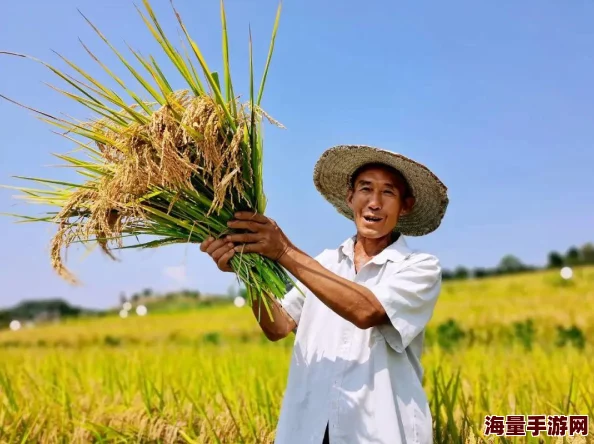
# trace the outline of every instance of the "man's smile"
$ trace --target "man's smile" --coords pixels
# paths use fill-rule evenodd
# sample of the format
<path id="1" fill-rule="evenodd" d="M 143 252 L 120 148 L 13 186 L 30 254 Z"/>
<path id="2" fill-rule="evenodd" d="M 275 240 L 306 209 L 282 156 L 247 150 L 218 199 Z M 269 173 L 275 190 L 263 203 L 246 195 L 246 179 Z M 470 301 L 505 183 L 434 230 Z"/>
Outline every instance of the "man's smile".
<path id="1" fill-rule="evenodd" d="M 382 217 L 371 215 L 363 215 L 363 217 L 367 222 L 372 223 L 376 223 L 382 221 L 383 219 Z"/>

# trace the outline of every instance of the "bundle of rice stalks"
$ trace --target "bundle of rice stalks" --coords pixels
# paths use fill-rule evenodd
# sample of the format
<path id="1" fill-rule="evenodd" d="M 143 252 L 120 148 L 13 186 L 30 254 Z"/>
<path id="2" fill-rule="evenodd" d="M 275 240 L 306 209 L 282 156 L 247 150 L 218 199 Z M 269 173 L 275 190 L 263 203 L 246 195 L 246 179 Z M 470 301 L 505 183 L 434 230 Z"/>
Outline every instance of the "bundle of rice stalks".
<path id="1" fill-rule="evenodd" d="M 57 231 L 51 242 L 51 262 L 58 274 L 72 283 L 78 282 L 65 265 L 64 256 L 68 247 L 75 243 L 96 244 L 113 259 L 113 249 L 148 248 L 183 242 L 201 243 L 209 236 L 219 237 L 230 231 L 226 224 L 236 211 L 265 212 L 266 202 L 262 179 L 263 140 L 261 127 L 263 116 L 276 123 L 259 107 L 273 51 L 280 13 L 279 4 L 268 55 L 257 97 L 254 92 L 251 34 L 249 39 L 250 75 L 249 101 L 243 104 L 234 95 L 230 70 L 225 8 L 221 0 L 223 55 L 223 83 L 209 68 L 199 48 L 190 36 L 178 12 L 173 10 L 194 57 L 175 48 L 163 31 L 148 0 L 143 0 L 146 11 L 137 10 L 144 23 L 188 86 L 175 91 L 152 55 L 148 58 L 129 48 L 140 66 L 135 69 L 84 15 L 85 19 L 142 87 L 142 93 L 137 94 L 83 44 L 87 53 L 131 98 L 130 103 L 70 60 L 59 56 L 74 72 L 69 74 L 35 58 L 15 53 L 3 53 L 35 60 L 48 68 L 73 90 L 69 91 L 50 85 L 55 90 L 92 111 L 96 117 L 84 122 L 56 117 L 2 97 L 37 113 L 42 120 L 62 130 L 60 134 L 76 144 L 82 158 L 65 155 L 56 155 L 85 178 L 83 184 L 18 176 L 19 178 L 49 185 L 48 189 L 18 188 L 30 202 L 59 208 L 40 217 L 15 215 L 23 221 L 43 221 L 57 224 Z M 247 289 L 250 303 L 254 297 L 261 298 L 266 306 L 268 297 L 282 298 L 291 279 L 279 264 L 257 254 L 238 254 L 231 260 L 231 266 Z M 147 242 L 139 242 L 138 235 L 154 238 Z M 141 100 L 140 95 L 150 94 L 151 101 Z M 137 243 L 123 244 L 134 237 Z"/>

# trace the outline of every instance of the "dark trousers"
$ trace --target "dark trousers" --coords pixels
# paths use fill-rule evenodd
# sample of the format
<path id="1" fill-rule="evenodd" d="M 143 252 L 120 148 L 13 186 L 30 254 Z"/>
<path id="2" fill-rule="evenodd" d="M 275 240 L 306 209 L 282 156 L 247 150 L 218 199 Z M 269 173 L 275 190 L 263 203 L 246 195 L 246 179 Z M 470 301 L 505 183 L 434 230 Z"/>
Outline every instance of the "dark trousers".
<path id="1" fill-rule="evenodd" d="M 322 444 L 328 444 L 330 443 L 329 438 L 329 428 L 328 423 L 327 425 L 324 437 L 323 442 Z"/>

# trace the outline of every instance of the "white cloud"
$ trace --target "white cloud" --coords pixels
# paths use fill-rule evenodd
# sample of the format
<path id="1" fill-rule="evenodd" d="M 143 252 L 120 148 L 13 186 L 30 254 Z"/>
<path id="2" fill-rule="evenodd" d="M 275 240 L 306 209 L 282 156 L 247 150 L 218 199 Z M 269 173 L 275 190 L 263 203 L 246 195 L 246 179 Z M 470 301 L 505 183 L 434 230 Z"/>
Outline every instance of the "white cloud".
<path id="1" fill-rule="evenodd" d="M 184 284 L 188 282 L 186 271 L 186 265 L 181 265 L 179 266 L 169 266 L 164 268 L 163 272 L 165 275 L 179 284 Z"/>

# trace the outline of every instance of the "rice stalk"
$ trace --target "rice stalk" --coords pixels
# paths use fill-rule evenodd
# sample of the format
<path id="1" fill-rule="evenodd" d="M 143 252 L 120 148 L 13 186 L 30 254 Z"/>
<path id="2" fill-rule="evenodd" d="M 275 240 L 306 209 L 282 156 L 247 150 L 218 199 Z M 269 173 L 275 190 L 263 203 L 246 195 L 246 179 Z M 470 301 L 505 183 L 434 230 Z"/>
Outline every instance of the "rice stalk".
<path id="1" fill-rule="evenodd" d="M 53 90 L 92 111 L 96 117 L 84 122 L 71 117 L 61 118 L 22 104 L 5 96 L 1 97 L 34 112 L 43 121 L 55 127 L 60 135 L 75 143 L 85 159 L 62 154 L 55 156 L 86 179 L 81 183 L 17 176 L 23 179 L 51 186 L 52 191 L 19 187 L 28 202 L 58 208 L 42 217 L 20 216 L 26 222 L 50 222 L 56 224 L 57 230 L 50 243 L 51 265 L 61 277 L 74 284 L 80 283 L 65 264 L 66 251 L 75 243 L 97 243 L 105 254 L 114 259 L 113 250 L 129 248 L 153 248 L 174 243 L 202 243 L 208 236 L 220 237 L 229 232 L 226 224 L 236 211 L 265 212 L 266 204 L 262 174 L 263 149 L 262 118 L 282 127 L 260 107 L 263 92 L 272 56 L 281 10 L 280 4 L 273 29 L 269 52 L 257 96 L 254 90 L 251 31 L 249 37 L 250 61 L 250 97 L 248 103 L 240 103 L 234 95 L 230 69 L 227 27 L 224 5 L 221 0 L 221 13 L 223 53 L 223 79 L 210 69 L 199 47 L 191 37 L 178 11 L 171 7 L 191 51 L 185 59 L 166 36 L 148 0 L 143 0 L 145 11 L 136 8 L 144 24 L 186 84 L 184 88 L 172 89 L 172 83 L 152 55 L 147 58 L 139 51 L 127 46 L 140 67 L 136 69 L 109 41 L 89 19 L 81 14 L 103 43 L 109 47 L 140 88 L 137 92 L 81 42 L 86 53 L 124 92 L 119 93 L 103 84 L 93 75 L 59 54 L 60 59 L 74 72 L 69 73 L 33 57 L 12 52 L 0 53 L 28 59 L 43 64 L 73 91 L 48 84 Z M 258 255 L 240 253 L 233 258 L 231 265 L 248 290 L 249 298 L 260 297 L 268 310 L 267 297 L 282 298 L 291 279 L 286 271 L 276 263 Z M 141 96 L 147 92 L 153 102 L 143 101 Z M 200 67 L 203 78 L 199 76 L 194 64 Z M 150 240 L 140 240 L 138 236 L 148 236 Z M 124 243 L 134 237 L 137 243 Z"/>

